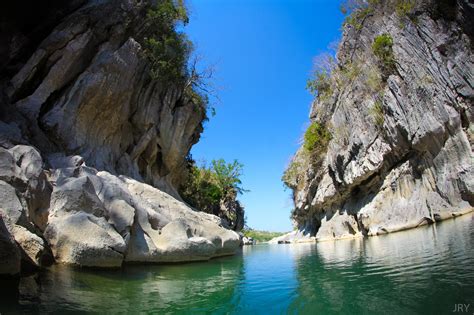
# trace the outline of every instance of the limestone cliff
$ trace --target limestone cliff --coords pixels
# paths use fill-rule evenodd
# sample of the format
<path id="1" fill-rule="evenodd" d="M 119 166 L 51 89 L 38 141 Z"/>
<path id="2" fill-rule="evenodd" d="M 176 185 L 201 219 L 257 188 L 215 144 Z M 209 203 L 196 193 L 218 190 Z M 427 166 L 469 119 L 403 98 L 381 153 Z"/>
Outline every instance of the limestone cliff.
<path id="1" fill-rule="evenodd" d="M 312 126 L 305 143 L 296 154 L 284 177 L 288 186 L 293 189 L 295 209 L 292 215 L 298 229 L 285 239 L 314 239 L 321 240 L 380 234 L 414 227 L 448 218 L 473 210 L 474 202 L 473 138 L 474 126 L 474 82 L 473 27 L 474 7 L 470 1 L 410 1 L 393 0 L 389 1 L 369 1 L 356 8 L 345 24 L 336 63 L 331 70 L 331 78 L 326 85 L 319 84 L 318 98 L 313 103 L 310 116 Z"/>
<path id="2" fill-rule="evenodd" d="M 182 202 L 176 190 L 182 181 L 187 156 L 192 145 L 198 141 L 206 115 L 205 105 L 198 101 L 195 94 L 186 93 L 189 82 L 174 81 L 164 76 L 151 76 L 153 65 L 147 55 L 144 39 L 149 33 L 148 10 L 158 4 L 173 1 L 94 0 L 52 1 L 47 4 L 26 0 L 2 4 L 0 31 L 0 164 L 0 227 L 2 254 L 0 258 L 0 273 L 18 273 L 20 257 L 21 267 L 49 265 L 53 261 L 88 266 L 120 266 L 123 261 L 154 262 L 200 260 L 233 253 L 239 243 L 239 235 L 226 229 L 225 222 L 215 216 L 195 211 Z M 155 44 L 170 38 L 158 32 Z"/>
<path id="3" fill-rule="evenodd" d="M 205 112 L 183 95 L 183 89 L 173 82 L 161 80 L 151 80 L 149 66 L 140 43 L 147 27 L 145 15 L 150 6 L 148 1 L 68 1 L 56 4 L 62 14 L 71 11 L 65 18 L 51 17 L 31 22 L 30 29 L 22 25 L 13 30 L 5 29 L 6 34 L 2 34 L 2 47 L 9 47 L 2 57 L 2 62 L 8 61 L 2 67 L 3 104 L 2 117 L 5 122 L 14 122 L 21 130 L 27 141 L 38 148 L 44 156 L 63 155 L 80 155 L 89 166 L 116 174 L 122 174 L 161 188 L 175 196 L 187 155 L 192 145 L 198 141 Z M 12 10 L 2 12 L 8 15 Z"/>

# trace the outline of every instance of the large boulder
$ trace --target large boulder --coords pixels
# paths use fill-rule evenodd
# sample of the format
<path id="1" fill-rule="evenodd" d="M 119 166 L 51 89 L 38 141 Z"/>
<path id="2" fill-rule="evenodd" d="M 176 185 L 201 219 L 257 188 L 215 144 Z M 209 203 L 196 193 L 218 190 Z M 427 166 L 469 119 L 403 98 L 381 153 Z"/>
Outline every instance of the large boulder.
<path id="1" fill-rule="evenodd" d="M 6 226 L 2 216 L 0 214 L 0 276 L 11 276 L 16 275 L 20 273 L 21 253 L 14 239 L 9 232 Z"/>
<path id="2" fill-rule="evenodd" d="M 44 163 L 39 151 L 31 146 L 23 145 L 17 145 L 9 150 L 12 154 L 16 164 L 21 171 L 21 175 L 25 182 L 26 189 L 22 194 L 26 201 L 28 210 L 27 215 L 32 223 L 36 225 L 39 229 L 44 230 L 47 221 L 49 204 L 50 204 L 50 196 L 52 191 L 52 187 L 47 178 L 47 173 L 44 169 Z"/>
<path id="3" fill-rule="evenodd" d="M 116 267 L 121 265 L 123 261 L 138 262 L 178 262 L 200 260 L 205 260 L 218 256 L 233 254 L 240 244 L 238 234 L 223 227 L 221 219 L 215 216 L 195 211 L 170 195 L 148 185 L 124 176 L 118 177 L 104 171 L 99 172 L 83 165 L 74 168 L 57 169 L 53 172 L 51 179 L 55 184 L 51 199 L 48 222 L 44 235 L 50 245 L 56 260 L 62 263 L 99 267 Z"/>
<path id="4" fill-rule="evenodd" d="M 4 181 L 0 180 L 0 199 L 2 202 L 2 208 L 0 208 L 0 212 L 7 221 L 12 224 L 16 224 L 22 222 L 26 222 L 26 215 L 23 206 L 20 201 L 16 193 L 16 189 Z"/>
<path id="5" fill-rule="evenodd" d="M 105 209 L 101 201 L 96 194 L 94 187 L 88 176 L 82 176 L 78 178 L 73 177 L 57 181 L 51 197 L 51 205 L 48 223 L 44 235 L 50 245 L 55 257 L 58 262 L 89 266 L 112 267 L 121 265 L 125 248 L 125 243 L 123 239 L 111 225 L 107 222 Z"/>
<path id="6" fill-rule="evenodd" d="M 50 250 L 49 246 L 42 238 L 23 227 L 18 225 L 12 227 L 14 239 L 19 246 L 21 251 L 22 265 L 21 264 L 22 270 L 28 271 L 36 269 L 42 267 L 46 267 L 52 265 L 54 261 L 54 259 Z"/>
<path id="7" fill-rule="evenodd" d="M 84 212 L 72 213 L 59 218 L 53 218 L 46 228 L 44 235 L 51 247 L 56 260 L 61 263 L 72 264 L 83 266 L 104 267 L 117 267 L 121 266 L 123 259 L 123 253 L 125 249 L 125 242 L 120 236 L 107 222 L 103 217 L 99 217 Z"/>
<path id="8" fill-rule="evenodd" d="M 140 261 L 140 257 L 149 261 L 171 261 L 204 260 L 218 256 L 233 254 L 238 247 L 240 242 L 239 235 L 235 232 L 224 228 L 222 220 L 213 215 L 195 211 L 182 202 L 177 200 L 171 196 L 148 185 L 140 183 L 131 179 L 123 178 L 132 197 L 132 201 L 135 207 L 137 219 L 133 230 L 130 249 L 139 249 L 140 251 L 129 251 L 125 260 L 132 261 Z M 107 176 L 105 173 L 100 175 Z"/>
<path id="9" fill-rule="evenodd" d="M 153 187 L 125 176 L 118 176 L 86 166 L 81 156 L 53 155 L 49 157 L 50 165 L 58 167 L 45 172 L 42 158 L 36 149 L 21 144 L 8 149 L 0 149 L 0 196 L 4 202 L 0 212 L 8 225 L 8 233 L 16 242 L 3 242 L 11 245 L 9 251 L 17 249 L 22 259 L 24 270 L 49 265 L 55 260 L 61 263 L 99 267 L 119 267 L 124 261 L 143 262 L 172 262 L 206 260 L 217 256 L 233 254 L 239 245 L 239 235 L 225 228 L 226 222 L 213 215 L 197 212 L 172 196 Z"/>
<path id="10" fill-rule="evenodd" d="M 23 145 L 17 145 L 9 149 L 0 148 L 0 195 L 6 216 L 13 224 L 28 225 L 30 221 L 40 229 L 44 229 L 47 220 L 51 187 L 44 169 L 43 161 L 39 152 L 34 147 Z"/>

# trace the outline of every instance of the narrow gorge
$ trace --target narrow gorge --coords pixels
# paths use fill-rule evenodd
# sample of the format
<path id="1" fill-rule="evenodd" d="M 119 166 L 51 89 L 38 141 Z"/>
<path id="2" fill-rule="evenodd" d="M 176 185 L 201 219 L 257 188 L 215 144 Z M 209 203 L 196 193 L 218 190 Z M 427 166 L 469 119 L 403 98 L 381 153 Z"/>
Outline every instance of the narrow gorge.
<path id="1" fill-rule="evenodd" d="M 473 0 L 229 0 L 221 1 L 185 0 L 17 0 L 0 2 L 0 288 L 0 314 L 96 314 L 403 314 L 472 313 L 474 302 L 474 8 Z"/>

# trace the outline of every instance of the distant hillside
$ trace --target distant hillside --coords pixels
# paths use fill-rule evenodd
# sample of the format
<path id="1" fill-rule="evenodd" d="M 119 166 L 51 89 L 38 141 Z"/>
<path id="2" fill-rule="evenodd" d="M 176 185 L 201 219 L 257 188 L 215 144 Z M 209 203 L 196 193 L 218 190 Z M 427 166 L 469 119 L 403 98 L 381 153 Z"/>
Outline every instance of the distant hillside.
<path id="1" fill-rule="evenodd" d="M 262 231 L 250 229 L 245 229 L 241 231 L 243 232 L 244 236 L 253 238 L 256 242 L 266 242 L 274 238 L 286 234 L 281 232 L 276 232 Z"/>

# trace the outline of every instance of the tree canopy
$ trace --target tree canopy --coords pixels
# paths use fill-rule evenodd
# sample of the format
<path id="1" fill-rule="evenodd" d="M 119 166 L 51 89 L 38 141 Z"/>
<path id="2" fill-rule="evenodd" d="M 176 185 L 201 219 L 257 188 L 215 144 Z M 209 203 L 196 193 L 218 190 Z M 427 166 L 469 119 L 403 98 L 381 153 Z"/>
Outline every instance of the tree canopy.
<path id="1" fill-rule="evenodd" d="M 228 164 L 224 159 L 214 160 L 208 166 L 206 162 L 199 166 L 191 159 L 189 159 L 189 172 L 187 181 L 181 190 L 181 194 L 185 201 L 193 207 L 204 212 L 216 214 L 219 211 L 221 202 L 229 198 L 235 199 L 237 195 L 247 191 L 242 187 L 241 177 L 243 173 L 243 165 L 236 160 Z"/>

